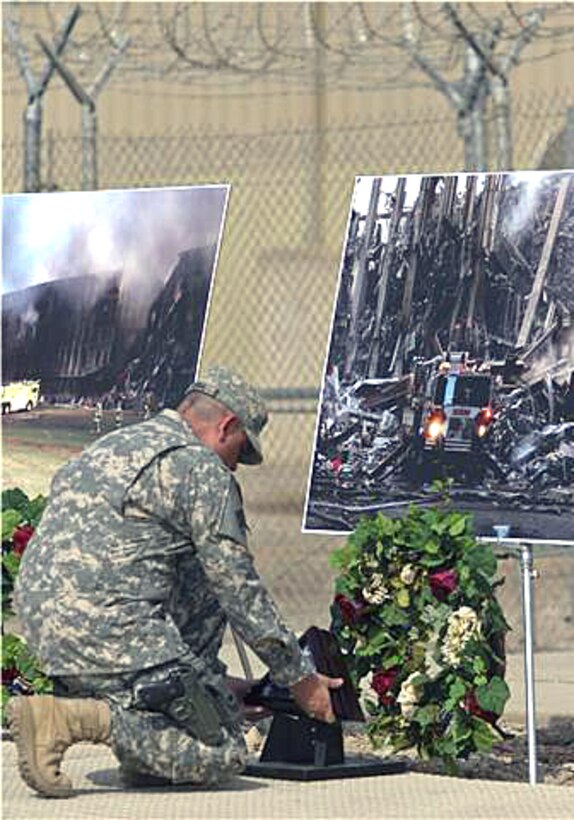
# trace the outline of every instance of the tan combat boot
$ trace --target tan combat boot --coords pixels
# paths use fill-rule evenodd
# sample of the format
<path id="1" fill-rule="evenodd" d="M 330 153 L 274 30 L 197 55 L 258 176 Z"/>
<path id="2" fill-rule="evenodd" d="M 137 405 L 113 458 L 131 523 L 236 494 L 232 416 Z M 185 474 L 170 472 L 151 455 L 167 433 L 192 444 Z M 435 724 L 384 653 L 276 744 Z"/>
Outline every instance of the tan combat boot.
<path id="1" fill-rule="evenodd" d="M 110 710 L 108 704 L 103 700 L 57 698 L 51 695 L 17 696 L 10 702 L 8 715 L 11 732 L 17 748 L 19 771 L 26 784 L 45 797 L 69 797 L 73 793 L 72 784 L 68 777 L 59 770 L 66 749 L 75 742 L 110 743 Z"/>

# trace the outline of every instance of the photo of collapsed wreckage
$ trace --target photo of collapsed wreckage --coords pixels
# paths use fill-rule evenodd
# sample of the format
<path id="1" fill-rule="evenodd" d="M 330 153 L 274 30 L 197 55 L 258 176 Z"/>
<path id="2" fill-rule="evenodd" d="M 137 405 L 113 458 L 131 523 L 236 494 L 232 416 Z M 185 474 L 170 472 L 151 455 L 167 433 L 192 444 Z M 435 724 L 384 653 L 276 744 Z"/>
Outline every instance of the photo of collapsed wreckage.
<path id="1" fill-rule="evenodd" d="M 349 217 L 321 397 L 304 524 L 306 530 L 350 531 L 361 515 L 378 511 L 399 516 L 409 504 L 436 504 L 447 485 L 451 499 L 474 514 L 477 533 L 493 536 L 493 527 L 508 526 L 510 536 L 571 540 L 574 529 L 574 183 L 572 171 L 357 178 Z"/>

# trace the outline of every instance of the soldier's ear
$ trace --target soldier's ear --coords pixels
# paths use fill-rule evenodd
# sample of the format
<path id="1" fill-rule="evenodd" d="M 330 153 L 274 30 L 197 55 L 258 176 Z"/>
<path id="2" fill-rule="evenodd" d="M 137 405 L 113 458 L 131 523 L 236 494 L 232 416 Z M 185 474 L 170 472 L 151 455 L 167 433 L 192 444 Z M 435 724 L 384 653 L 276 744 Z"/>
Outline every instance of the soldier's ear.
<path id="1" fill-rule="evenodd" d="M 220 421 L 220 431 L 225 437 L 233 433 L 237 430 L 241 423 L 237 415 L 230 413 L 222 417 Z"/>

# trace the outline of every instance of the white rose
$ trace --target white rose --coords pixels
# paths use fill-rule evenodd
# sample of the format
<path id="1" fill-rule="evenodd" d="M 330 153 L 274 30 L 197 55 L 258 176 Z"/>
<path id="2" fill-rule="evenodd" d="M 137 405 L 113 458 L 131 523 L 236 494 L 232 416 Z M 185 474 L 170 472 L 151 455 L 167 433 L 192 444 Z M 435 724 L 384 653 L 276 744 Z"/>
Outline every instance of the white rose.
<path id="1" fill-rule="evenodd" d="M 379 573 L 374 573 L 371 578 L 368 585 L 362 589 L 362 594 L 365 601 L 372 604 L 381 604 L 389 595 L 383 576 Z"/>
<path id="2" fill-rule="evenodd" d="M 402 683 L 400 692 L 397 698 L 397 702 L 401 704 L 401 712 L 404 717 L 411 718 L 418 703 L 419 703 L 422 692 L 422 686 L 414 684 L 414 680 L 420 676 L 419 672 L 413 673 Z"/>
<path id="3" fill-rule="evenodd" d="M 407 585 L 411 585 L 414 581 L 416 577 L 416 570 L 412 564 L 408 564 L 403 567 L 400 574 L 400 578 L 403 583 Z"/>
<path id="4" fill-rule="evenodd" d="M 443 646 L 440 652 L 450 665 L 457 665 L 460 661 L 460 656 L 463 649 L 470 639 L 474 637 L 480 637 L 481 633 L 481 627 L 477 614 L 469 607 L 463 606 L 450 615 L 448 620 L 448 624 Z"/>

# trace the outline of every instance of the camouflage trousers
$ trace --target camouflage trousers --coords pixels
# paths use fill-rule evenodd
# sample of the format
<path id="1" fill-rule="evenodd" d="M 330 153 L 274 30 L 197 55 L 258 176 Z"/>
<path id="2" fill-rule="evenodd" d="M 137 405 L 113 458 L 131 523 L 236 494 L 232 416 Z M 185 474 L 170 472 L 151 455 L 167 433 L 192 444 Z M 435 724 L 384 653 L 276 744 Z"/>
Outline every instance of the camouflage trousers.
<path id="1" fill-rule="evenodd" d="M 166 778 L 175 783 L 191 783 L 215 787 L 242 771 L 246 762 L 247 753 L 240 722 L 240 714 L 236 703 L 221 720 L 218 742 L 212 744 L 204 742 L 163 712 L 144 709 L 138 704 L 138 692 L 141 687 L 165 681 L 170 675 L 190 670 L 183 657 L 173 662 L 130 674 L 60 677 L 55 679 L 55 694 L 67 697 L 94 697 L 106 700 L 111 708 L 111 740 L 112 750 L 120 763 L 121 770 L 128 775 L 143 774 Z M 216 679 L 219 686 L 226 687 L 224 679 L 220 674 Z"/>

